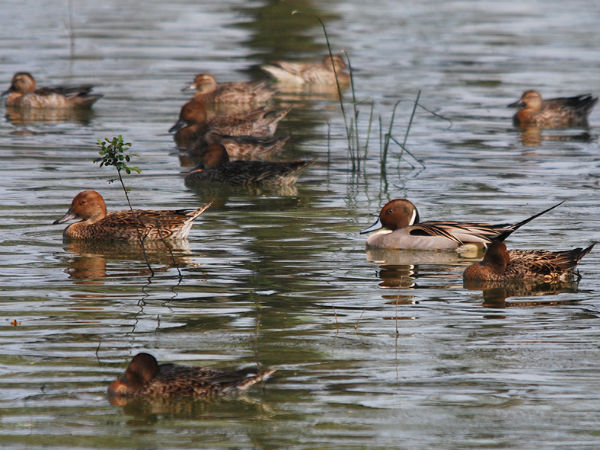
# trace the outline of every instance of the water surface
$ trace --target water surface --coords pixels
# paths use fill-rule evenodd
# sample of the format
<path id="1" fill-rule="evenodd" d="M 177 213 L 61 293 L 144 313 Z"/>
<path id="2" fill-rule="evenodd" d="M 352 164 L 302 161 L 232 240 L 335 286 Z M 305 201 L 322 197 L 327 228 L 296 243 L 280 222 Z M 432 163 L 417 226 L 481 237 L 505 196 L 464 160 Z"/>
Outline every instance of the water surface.
<path id="1" fill-rule="evenodd" d="M 70 2 L 4 5 L 0 24 L 0 77 L 6 88 L 14 71 L 30 70 L 41 84 L 92 83 L 105 95 L 90 114 L 41 117 L 4 114 L 0 129 L 2 231 L 0 369 L 0 443 L 6 448 L 369 448 L 597 448 L 599 414 L 599 258 L 597 249 L 582 261 L 579 289 L 508 299 L 506 305 L 488 305 L 482 292 L 463 289 L 461 275 L 469 260 L 451 256 L 439 261 L 397 259 L 367 254 L 359 230 L 371 224 L 381 205 L 391 198 L 408 197 L 419 207 L 422 220 L 439 218 L 515 222 L 564 199 L 566 204 L 529 224 L 510 239 L 511 247 L 559 250 L 582 246 L 600 238 L 598 109 L 590 115 L 591 128 L 527 134 L 512 129 L 508 105 L 531 86 L 550 96 L 598 93 L 598 5 L 593 2 L 374 2 L 232 2 L 204 5 L 184 0 L 173 2 Z M 346 50 L 353 64 L 364 143 L 370 102 L 374 102 L 374 126 L 366 162 L 352 173 L 339 105 L 325 94 L 281 95 L 278 102 L 294 108 L 279 130 L 293 135 L 281 158 L 315 160 L 293 190 L 190 191 L 184 187 L 181 162 L 168 131 L 187 96 L 179 91 L 197 72 L 208 71 L 224 81 L 261 78 L 259 65 L 273 59 L 319 59 L 327 50 L 317 15 L 325 21 L 334 50 Z M 175 262 L 160 252 L 149 252 L 156 275 L 150 278 L 140 252 L 132 248 L 63 244 L 62 227 L 50 224 L 65 212 L 74 194 L 84 189 L 100 190 L 111 210 L 127 207 L 113 171 L 95 167 L 96 139 L 120 134 L 132 142 L 142 174 L 125 177 L 135 206 L 146 208 L 192 208 L 216 198 L 192 230 L 188 246 L 175 251 Z M 137 402 L 123 406 L 109 404 L 105 388 L 138 351 L 151 351 L 159 360 L 222 367 L 258 365 L 279 369 L 273 379 L 242 397 L 212 402 Z M 387 128 L 394 104 L 400 102 L 392 133 L 402 141 L 418 90 L 421 104 L 443 117 L 418 109 L 407 140 L 408 149 L 425 164 L 424 168 L 392 145 L 383 176 L 379 156 L 378 117 Z"/>

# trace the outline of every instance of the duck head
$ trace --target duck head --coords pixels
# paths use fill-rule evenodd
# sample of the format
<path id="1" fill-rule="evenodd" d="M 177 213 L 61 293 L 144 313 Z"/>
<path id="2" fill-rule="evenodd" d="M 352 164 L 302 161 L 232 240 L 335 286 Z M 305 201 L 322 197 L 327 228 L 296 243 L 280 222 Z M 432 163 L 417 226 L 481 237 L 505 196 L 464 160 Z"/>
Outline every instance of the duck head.
<path id="1" fill-rule="evenodd" d="M 87 190 L 81 192 L 74 197 L 70 207 L 65 215 L 52 223 L 54 224 L 58 224 L 79 218 L 91 224 L 103 219 L 107 215 L 106 205 L 103 198 L 98 192 L 91 190 Z"/>
<path id="2" fill-rule="evenodd" d="M 113 396 L 124 395 L 132 395 L 139 391 L 153 379 L 159 372 L 158 362 L 153 356 L 147 353 L 140 353 L 133 357 L 126 370 L 123 376 L 115 380 L 109 385 L 108 390 L 109 395 Z"/>
<path id="3" fill-rule="evenodd" d="M 384 229 L 392 231 L 414 225 L 419 222 L 419 215 L 416 207 L 413 203 L 406 199 L 394 199 L 384 205 L 379 214 L 377 221 L 371 226 L 366 229 L 361 231 L 360 234 L 364 234 L 384 228 Z"/>
<path id="4" fill-rule="evenodd" d="M 169 132 L 175 132 L 187 126 L 196 124 L 201 125 L 205 123 L 207 119 L 207 114 L 206 109 L 203 103 L 195 100 L 191 100 L 184 105 L 181 109 L 178 121 L 169 129 Z"/>

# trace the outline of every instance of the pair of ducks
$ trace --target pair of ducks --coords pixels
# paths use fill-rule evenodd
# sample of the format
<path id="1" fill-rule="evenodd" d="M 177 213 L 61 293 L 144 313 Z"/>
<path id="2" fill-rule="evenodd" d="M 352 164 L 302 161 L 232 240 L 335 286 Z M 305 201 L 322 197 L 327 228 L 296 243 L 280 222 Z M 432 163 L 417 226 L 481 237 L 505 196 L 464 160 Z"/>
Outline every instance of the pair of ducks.
<path id="1" fill-rule="evenodd" d="M 584 249 L 578 248 L 572 250 L 555 252 L 543 250 L 507 250 L 504 240 L 516 230 L 543 214 L 559 206 L 562 202 L 523 220 L 515 224 L 496 224 L 450 221 L 430 221 L 420 222 L 416 206 L 407 199 L 395 199 L 384 205 L 375 224 L 361 232 L 361 234 L 377 231 L 367 239 L 367 247 L 376 248 L 414 250 L 461 250 L 470 245 L 488 247 L 483 260 L 468 267 L 463 274 L 464 281 L 501 282 L 538 281 L 548 283 L 572 280 L 576 264 L 594 247 L 594 243 Z"/>

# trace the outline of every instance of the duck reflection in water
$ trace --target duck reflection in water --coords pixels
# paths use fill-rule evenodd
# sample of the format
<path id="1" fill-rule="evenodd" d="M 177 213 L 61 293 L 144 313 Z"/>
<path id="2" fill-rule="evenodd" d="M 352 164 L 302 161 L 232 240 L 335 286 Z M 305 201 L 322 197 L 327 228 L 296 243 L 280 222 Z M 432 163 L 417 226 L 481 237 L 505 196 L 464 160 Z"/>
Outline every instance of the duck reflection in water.
<path id="1" fill-rule="evenodd" d="M 378 276 L 382 280 L 379 286 L 383 288 L 423 288 L 423 286 L 417 286 L 416 280 L 421 277 L 435 278 L 445 280 L 444 285 L 435 284 L 434 288 L 452 288 L 456 287 L 454 282 L 449 280 L 455 280 L 455 266 L 473 258 L 479 257 L 483 254 L 474 254 L 443 251 L 401 250 L 393 249 L 368 248 L 367 253 L 367 260 L 376 263 L 379 267 Z M 411 296 L 407 298 L 387 294 L 382 297 L 389 303 L 404 304 L 417 303 Z"/>
<path id="2" fill-rule="evenodd" d="M 500 282 L 464 280 L 463 285 L 465 289 L 472 290 L 482 290 L 483 300 L 482 306 L 492 308 L 521 307 L 550 306 L 574 304 L 582 300 L 580 299 L 574 299 L 556 300 L 558 299 L 525 300 L 521 299 L 512 301 L 507 301 L 508 298 L 515 297 L 530 297 L 553 296 L 562 293 L 574 293 L 578 292 L 578 281 L 574 280 L 555 283 L 534 283 L 521 281 L 505 282 Z"/>
<path id="3" fill-rule="evenodd" d="M 531 147 L 536 147 L 541 145 L 543 141 L 577 142 L 585 143 L 589 143 L 594 141 L 597 138 L 587 131 L 575 133 L 562 132 L 558 133 L 555 131 L 543 133 L 542 129 L 538 127 L 525 127 L 519 129 L 521 142 L 524 146 Z"/>
<path id="4" fill-rule="evenodd" d="M 57 124 L 67 122 L 74 122 L 84 125 L 88 125 L 95 115 L 94 111 L 90 109 L 70 109 L 66 108 L 58 109 L 44 109 L 13 107 L 8 106 L 5 108 L 7 121 L 14 125 L 29 125 L 41 123 L 52 124 Z"/>
<path id="5" fill-rule="evenodd" d="M 101 242 L 94 242 L 77 240 L 66 242 L 64 248 L 69 254 L 67 273 L 78 284 L 103 284 L 105 278 L 113 278 L 137 276 L 147 276 L 151 274 L 145 263 L 144 253 L 139 242 L 121 242 L 117 241 Z M 168 271 L 170 269 L 196 266 L 188 240 L 178 240 L 176 241 L 145 241 L 144 248 L 148 261 L 155 273 Z M 139 264 L 132 265 L 132 260 Z M 114 268 L 110 266 L 114 264 Z"/>

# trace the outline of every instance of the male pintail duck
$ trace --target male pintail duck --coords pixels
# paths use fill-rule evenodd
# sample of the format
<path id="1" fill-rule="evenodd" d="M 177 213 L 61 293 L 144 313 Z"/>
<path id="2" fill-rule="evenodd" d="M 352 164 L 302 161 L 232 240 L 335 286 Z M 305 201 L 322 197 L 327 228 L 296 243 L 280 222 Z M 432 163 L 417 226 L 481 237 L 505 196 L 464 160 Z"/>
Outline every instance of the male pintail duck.
<path id="1" fill-rule="evenodd" d="M 289 135 L 280 137 L 233 136 L 220 134 L 213 131 L 209 131 L 194 142 L 188 150 L 193 155 L 200 155 L 206 147 L 211 144 L 222 144 L 226 149 L 227 153 L 232 160 L 245 159 L 245 160 L 266 159 L 281 150 L 290 137 Z"/>
<path id="2" fill-rule="evenodd" d="M 306 63 L 282 61 L 276 61 L 271 63 L 271 65 L 264 65 L 260 68 L 268 73 L 280 83 L 294 85 L 336 85 L 336 75 L 340 86 L 345 87 L 350 83 L 350 76 L 346 70 L 346 64 L 342 56 L 336 54 L 332 58 L 327 54 L 320 63 Z"/>
<path id="3" fill-rule="evenodd" d="M 554 128 L 575 127 L 588 127 L 587 118 L 598 99 L 590 94 L 585 94 L 572 97 L 565 97 L 542 100 L 540 93 L 532 89 L 524 92 L 519 100 L 507 106 L 510 107 L 518 107 L 519 111 L 513 116 L 513 122 L 515 126 L 520 127 Z"/>
<path id="4" fill-rule="evenodd" d="M 182 90 L 195 90 L 194 99 L 207 103 L 225 103 L 248 104 L 263 103 L 269 101 L 277 91 L 268 87 L 266 81 L 250 82 L 238 82 L 218 83 L 212 74 L 198 74 L 191 85 Z"/>
<path id="5" fill-rule="evenodd" d="M 187 366 L 172 364 L 159 364 L 153 355 L 146 353 L 138 353 L 131 361 L 127 367 L 124 375 L 111 383 L 108 388 L 108 396 L 113 397 L 150 397 L 159 398 L 186 397 L 203 398 L 243 391 L 253 385 L 270 377 L 276 370 L 271 369 L 261 372 L 255 369 L 243 369 L 235 371 L 225 371 L 208 368 Z"/>
<path id="6" fill-rule="evenodd" d="M 218 183 L 234 185 L 252 185 L 256 184 L 282 186 L 293 184 L 297 179 L 300 171 L 310 163 L 303 161 L 277 162 L 255 161 L 230 161 L 225 147 L 220 144 L 210 144 L 206 148 L 200 158 L 200 163 L 198 167 L 187 174 L 185 178 L 185 186 L 192 187 L 206 183 Z"/>
<path id="7" fill-rule="evenodd" d="M 201 135 L 211 130 L 221 134 L 237 136 L 247 135 L 261 137 L 271 137 L 275 132 L 279 121 L 283 119 L 290 110 L 289 108 L 281 110 L 271 110 L 263 107 L 247 112 L 234 115 L 219 115 L 207 121 L 206 106 L 201 102 L 193 100 L 186 103 L 181 109 L 178 121 L 172 126 L 169 132 L 176 132 L 174 139 L 179 147 L 187 148 Z"/>
<path id="8" fill-rule="evenodd" d="M 544 282 L 564 282 L 573 278 L 575 268 L 579 261 L 594 247 L 594 243 L 584 249 L 578 248 L 572 250 L 553 252 L 545 250 L 507 250 L 506 245 L 500 241 L 494 241 L 489 245 L 482 261 L 467 267 L 463 275 L 464 281 L 515 281 L 526 280 L 531 281 L 536 280 Z"/>
<path id="9" fill-rule="evenodd" d="M 395 199 L 384 205 L 380 212 L 378 220 L 370 227 L 359 233 L 363 234 L 378 230 L 368 238 L 366 243 L 367 247 L 376 248 L 430 250 L 455 250 L 466 244 L 475 244 L 479 247 L 488 244 L 494 239 L 503 240 L 519 228 L 532 220 L 562 204 L 561 202 L 516 224 L 494 224 L 450 221 L 433 221 L 419 222 L 419 216 L 416 206 L 407 199 Z"/>
<path id="10" fill-rule="evenodd" d="M 138 236 L 145 240 L 166 239 L 186 239 L 194 221 L 211 203 L 206 204 L 201 208 L 194 210 L 189 209 L 173 210 L 132 210 L 124 210 L 107 213 L 106 205 L 102 197 L 97 191 L 87 190 L 81 192 L 75 196 L 66 214 L 53 224 L 63 223 L 78 218 L 83 219 L 70 225 L 64 230 L 63 236 L 67 239 L 98 240 L 138 240 Z"/>
<path id="11" fill-rule="evenodd" d="M 6 99 L 6 106 L 11 107 L 36 108 L 88 108 L 103 95 L 90 95 L 93 86 L 63 87 L 48 87 L 36 88 L 36 83 L 32 75 L 27 72 L 18 72 L 13 76 L 11 84 L 9 88 L 0 95 L 3 96 L 8 95 Z"/>

